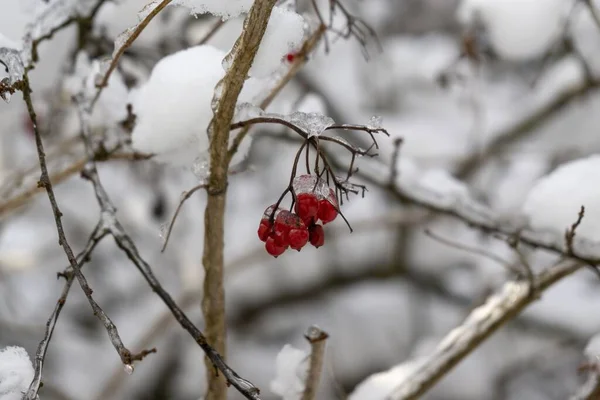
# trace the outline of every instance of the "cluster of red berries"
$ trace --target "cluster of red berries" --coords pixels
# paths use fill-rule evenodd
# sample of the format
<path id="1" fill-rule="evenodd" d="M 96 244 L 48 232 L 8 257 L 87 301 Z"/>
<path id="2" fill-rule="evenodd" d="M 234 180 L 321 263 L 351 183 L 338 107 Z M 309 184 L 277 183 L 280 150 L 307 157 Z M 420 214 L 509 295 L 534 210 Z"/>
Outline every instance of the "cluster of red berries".
<path id="1" fill-rule="evenodd" d="M 280 208 L 275 209 L 275 204 L 265 210 L 258 229 L 258 235 L 261 241 L 265 242 L 265 250 L 275 258 L 282 254 L 289 248 L 300 251 L 309 241 L 316 248 L 324 244 L 325 238 L 323 226 L 317 223 L 319 221 L 324 225 L 334 220 L 338 214 L 338 203 L 334 191 L 330 188 L 318 177 L 311 175 L 302 175 L 295 178 L 292 185 L 296 198 L 294 212 Z"/>

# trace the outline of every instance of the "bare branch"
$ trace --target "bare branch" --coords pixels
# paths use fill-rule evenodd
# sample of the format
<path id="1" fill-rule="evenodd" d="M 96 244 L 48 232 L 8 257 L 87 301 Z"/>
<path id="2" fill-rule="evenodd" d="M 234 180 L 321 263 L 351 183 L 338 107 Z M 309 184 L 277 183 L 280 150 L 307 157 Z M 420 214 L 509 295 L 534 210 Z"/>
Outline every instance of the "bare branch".
<path id="1" fill-rule="evenodd" d="M 114 324 L 92 297 L 92 290 L 89 286 L 86 279 L 80 269 L 80 265 L 67 241 L 61 219 L 63 215 L 58 206 L 48 172 L 43 144 L 37 123 L 37 117 L 33 106 L 33 102 L 31 96 L 31 89 L 27 72 L 23 74 L 23 96 L 33 126 L 39 163 L 41 171 L 40 181 L 38 185 L 46 190 L 50 202 L 56 225 L 59 240 L 59 244 L 63 249 L 69 261 L 70 266 L 93 310 L 95 315 L 103 324 L 108 334 L 113 345 L 117 351 L 124 365 L 131 365 L 139 356 L 130 352 L 123 344 L 116 327 Z M 40 345 L 40 354 L 44 354 L 50 336 L 53 329 L 53 322 L 48 329 L 48 340 L 44 339 Z M 34 381 L 32 387 L 29 391 L 33 397 L 26 397 L 30 400 L 34 400 L 37 395 L 37 390 L 40 384 Z M 41 372 L 43 358 L 41 358 L 39 366 Z M 59 309 L 57 309 L 56 316 L 58 316 Z M 36 380 L 41 379 L 36 376 Z"/>
<path id="2" fill-rule="evenodd" d="M 90 160 L 85 166 L 81 175 L 93 185 L 97 201 L 101 209 L 101 216 L 104 228 L 108 230 L 118 246 L 128 257 L 137 268 L 152 289 L 162 300 L 182 327 L 188 332 L 203 350 L 214 367 L 221 371 L 229 384 L 233 385 L 236 389 L 248 399 L 259 400 L 259 390 L 250 382 L 242 378 L 226 364 L 223 358 L 207 341 L 206 337 L 193 323 L 162 286 L 156 277 L 151 267 L 141 256 L 133 241 L 125 231 L 116 216 L 116 210 L 100 181 L 93 156 L 95 152 L 92 146 L 89 121 L 89 109 L 79 104 L 79 113 L 82 129 L 82 136 L 86 145 L 86 150 Z"/>
<path id="3" fill-rule="evenodd" d="M 310 343 L 311 347 L 310 361 L 308 375 L 305 382 L 305 388 L 303 393 L 302 400 L 314 400 L 317 392 L 321 376 L 324 358 L 326 340 L 329 336 L 327 333 L 316 326 L 311 326 L 305 334 L 306 340 Z"/>

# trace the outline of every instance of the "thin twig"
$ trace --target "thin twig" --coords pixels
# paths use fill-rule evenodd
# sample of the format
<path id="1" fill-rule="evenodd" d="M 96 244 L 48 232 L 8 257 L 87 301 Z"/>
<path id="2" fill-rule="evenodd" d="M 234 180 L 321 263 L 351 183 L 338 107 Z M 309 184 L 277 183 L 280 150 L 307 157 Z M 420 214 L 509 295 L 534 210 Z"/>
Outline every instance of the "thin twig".
<path id="1" fill-rule="evenodd" d="M 203 350 L 214 367 L 221 371 L 229 384 L 233 385 L 246 398 L 252 400 L 259 400 L 259 389 L 250 382 L 242 378 L 226 364 L 222 356 L 207 342 L 207 338 L 203 334 L 176 303 L 170 295 L 162 286 L 156 277 L 151 267 L 141 256 L 134 242 L 126 232 L 116 216 L 116 210 L 100 181 L 95 161 L 93 159 L 94 150 L 90 138 L 89 109 L 79 104 L 79 113 L 82 129 L 82 135 L 85 143 L 89 161 L 82 172 L 82 176 L 92 183 L 97 201 L 101 209 L 101 215 L 104 222 L 104 226 L 110 233 L 117 245 L 137 268 L 152 289 L 162 300 L 182 327 L 188 332 Z"/>
<path id="2" fill-rule="evenodd" d="M 471 246 L 465 245 L 449 239 L 443 237 L 435 233 L 428 229 L 425 229 L 424 234 L 440 243 L 450 246 L 454 248 L 485 257 L 499 264 L 514 274 L 520 275 L 520 271 L 519 271 L 514 268 L 512 263 L 490 252 Z"/>
<path id="3" fill-rule="evenodd" d="M 172 230 L 177 218 L 180 211 L 184 203 L 198 190 L 206 188 L 207 185 L 204 182 L 183 193 L 182 197 L 178 205 L 170 222 L 164 239 L 164 243 L 161 249 L 161 252 L 164 252 L 168 244 L 169 239 L 171 235 Z"/>
<path id="4" fill-rule="evenodd" d="M 73 273 L 78 281 L 96 316 L 103 324 L 116 351 L 125 365 L 131 365 L 139 356 L 130 352 L 124 345 L 114 324 L 92 297 L 92 290 L 89 286 L 86 279 L 80 269 L 80 265 L 67 241 L 61 219 L 63 215 L 59 208 L 49 176 L 48 172 L 43 144 L 37 123 L 37 118 L 31 96 L 31 89 L 27 72 L 25 72 L 23 78 L 23 87 L 22 91 L 24 100 L 32 123 L 35 136 L 36 146 L 41 173 L 39 182 L 39 186 L 46 190 L 51 206 L 54 217 L 58 235 L 59 244 L 63 249 L 66 255 Z M 37 391 L 39 387 L 39 383 L 33 382 L 32 388 L 26 396 L 28 400 L 34 400 L 37 395 Z M 40 348 L 42 348 L 48 345 L 41 343 Z M 40 360 L 40 372 L 41 370 L 42 360 Z"/>
<path id="5" fill-rule="evenodd" d="M 209 29 L 207 33 L 205 34 L 201 40 L 196 43 L 196 45 L 202 45 L 207 43 L 220 29 L 224 24 L 226 22 L 222 19 L 218 19 Z"/>
<path id="6" fill-rule="evenodd" d="M 121 56 L 134 42 L 154 17 L 164 9 L 172 0 L 163 0 L 152 9 L 131 31 L 127 38 L 120 47 L 115 50 L 108 68 L 97 86 L 97 91 L 94 99 L 92 103 L 93 105 L 98 99 L 103 89 L 107 86 L 110 76 L 116 67 Z M 147 7 L 151 7 L 151 5 L 147 5 Z"/>
<path id="7" fill-rule="evenodd" d="M 313 326 L 309 328 L 305 334 L 305 338 L 311 346 L 310 362 L 308 374 L 305 383 L 305 388 L 303 393 L 302 400 L 314 400 L 317 392 L 320 380 L 324 358 L 326 341 L 329 336 L 327 333 L 316 326 Z"/>
<path id="8" fill-rule="evenodd" d="M 18 194 L 13 196 L 0 204 L 0 217 L 21 207 L 36 195 L 44 191 L 44 187 L 39 187 L 37 184 L 27 187 Z M 63 182 L 75 174 L 80 173 L 88 160 L 87 157 L 83 157 L 57 172 L 50 175 L 50 179 L 54 186 Z M 152 156 L 146 154 L 127 152 L 116 152 L 102 158 L 96 158 L 96 161 L 104 162 L 109 161 L 127 160 L 131 161 L 144 160 L 148 159 Z"/>

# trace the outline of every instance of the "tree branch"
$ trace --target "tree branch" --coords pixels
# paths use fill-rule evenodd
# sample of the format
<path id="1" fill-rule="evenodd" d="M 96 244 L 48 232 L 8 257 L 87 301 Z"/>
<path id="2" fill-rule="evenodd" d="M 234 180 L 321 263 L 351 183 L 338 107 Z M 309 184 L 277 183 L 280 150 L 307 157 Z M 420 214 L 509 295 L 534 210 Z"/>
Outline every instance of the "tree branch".
<path id="1" fill-rule="evenodd" d="M 236 42 L 228 58 L 232 59 L 231 66 L 217 86 L 216 92 L 221 94 L 220 98 L 215 96 L 216 105 L 213 119 L 209 128 L 210 140 L 210 175 L 208 180 L 207 199 L 205 214 L 204 252 L 202 262 L 205 270 L 204 291 L 202 306 L 206 329 L 206 338 L 223 357 L 225 357 L 226 328 L 223 280 L 224 220 L 229 163 L 228 148 L 230 125 L 233 118 L 237 101 L 265 31 L 276 0 L 256 0 L 253 5 L 244 23 L 243 32 Z M 215 375 L 212 370 L 212 363 L 207 359 L 208 390 L 206 400 L 225 400 L 227 388 L 224 380 Z"/>
<path id="2" fill-rule="evenodd" d="M 455 366 L 504 324 L 514 318 L 527 306 L 539 297 L 531 295 L 529 279 L 510 281 L 505 284 L 498 293 L 489 297 L 485 304 L 472 311 L 462 325 L 451 331 L 440 343 L 434 352 L 424 360 L 418 369 L 395 388 L 386 400 L 402 400 L 417 399 L 425 393 L 432 387 Z M 537 294 L 541 293 L 563 278 L 573 273 L 583 267 L 581 263 L 570 261 L 564 261 L 545 270 L 533 278 Z"/>
<path id="3" fill-rule="evenodd" d="M 305 334 L 305 337 L 311 346 L 311 351 L 308 375 L 305 382 L 305 388 L 302 396 L 302 400 L 314 400 L 318 389 L 324 359 L 326 339 L 330 336 L 326 332 L 315 326 L 311 326 Z"/>

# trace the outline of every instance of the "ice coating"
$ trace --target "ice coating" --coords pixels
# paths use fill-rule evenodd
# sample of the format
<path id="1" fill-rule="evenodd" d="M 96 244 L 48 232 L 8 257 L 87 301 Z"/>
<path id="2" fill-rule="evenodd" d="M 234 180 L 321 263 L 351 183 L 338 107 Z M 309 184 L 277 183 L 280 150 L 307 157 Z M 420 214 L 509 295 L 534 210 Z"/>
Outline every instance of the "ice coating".
<path id="1" fill-rule="evenodd" d="M 296 195 L 306 193 L 314 193 L 319 200 L 328 198 L 330 194 L 330 189 L 324 180 L 314 175 L 301 175 L 294 178 L 292 185 L 296 194 Z"/>
<path id="2" fill-rule="evenodd" d="M 307 113 L 296 111 L 287 117 L 288 121 L 304 131 L 308 133 L 308 137 L 318 136 L 328 128 L 336 123 L 332 118 L 316 112 Z"/>
<path id="3" fill-rule="evenodd" d="M 383 116 L 373 115 L 370 119 L 367 125 L 368 128 L 371 129 L 381 129 L 383 125 Z"/>
<path id="4" fill-rule="evenodd" d="M 0 61 L 6 68 L 9 74 L 8 79 L 8 83 L 12 85 L 21 80 L 22 80 L 24 72 L 24 65 L 18 50 L 11 48 L 2 47 L 0 50 Z"/>

